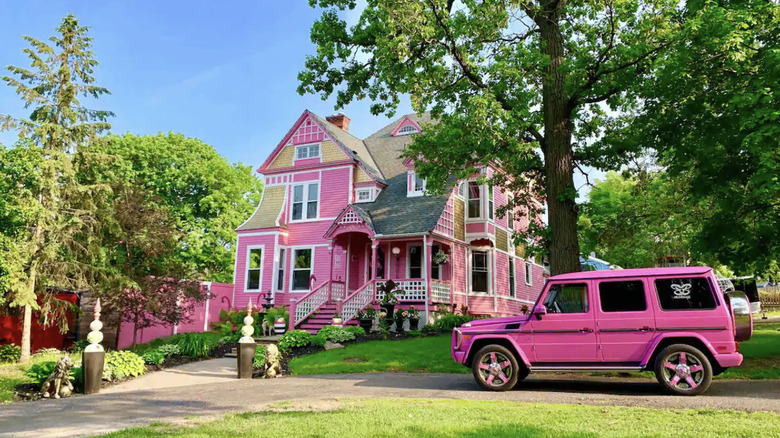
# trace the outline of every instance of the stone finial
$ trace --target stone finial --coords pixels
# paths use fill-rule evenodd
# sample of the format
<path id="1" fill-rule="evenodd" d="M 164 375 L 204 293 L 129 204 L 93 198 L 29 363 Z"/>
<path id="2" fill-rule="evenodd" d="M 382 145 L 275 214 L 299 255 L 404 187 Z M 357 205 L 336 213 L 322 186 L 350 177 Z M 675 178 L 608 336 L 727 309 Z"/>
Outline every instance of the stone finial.
<path id="1" fill-rule="evenodd" d="M 91 332 L 87 335 L 87 339 L 90 345 L 87 346 L 84 351 L 88 353 L 91 352 L 101 352 L 105 350 L 100 344 L 103 339 L 103 335 L 101 331 L 103 325 L 99 318 L 101 313 L 100 299 L 98 297 L 94 309 L 94 319 L 89 325 Z"/>
<path id="2" fill-rule="evenodd" d="M 251 315 L 252 311 L 252 305 L 250 300 L 247 305 L 247 316 L 243 319 L 244 325 L 241 330 L 242 336 L 239 340 L 239 343 L 254 343 L 254 340 L 252 336 L 254 332 L 254 326 L 253 328 L 254 319 Z"/>

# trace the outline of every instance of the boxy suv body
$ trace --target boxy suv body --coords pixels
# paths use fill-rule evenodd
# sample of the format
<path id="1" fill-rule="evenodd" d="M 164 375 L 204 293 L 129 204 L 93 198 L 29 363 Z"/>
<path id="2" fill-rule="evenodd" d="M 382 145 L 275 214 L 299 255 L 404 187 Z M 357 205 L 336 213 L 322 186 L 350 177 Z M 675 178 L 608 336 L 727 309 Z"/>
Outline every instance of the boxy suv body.
<path id="1" fill-rule="evenodd" d="M 472 369 L 475 378 L 482 387 L 492 390 L 509 390 L 533 371 L 653 371 L 661 385 L 669 392 L 687 395 L 701 394 L 710 386 L 712 376 L 741 364 L 742 356 L 738 351 L 738 342 L 747 340 L 752 332 L 752 320 L 748 311 L 735 314 L 734 309 L 750 309 L 747 300 L 739 291 L 723 294 L 710 267 L 683 267 L 580 272 L 554 276 L 549 279 L 529 315 L 478 320 L 465 324 L 453 332 L 452 358 Z"/>

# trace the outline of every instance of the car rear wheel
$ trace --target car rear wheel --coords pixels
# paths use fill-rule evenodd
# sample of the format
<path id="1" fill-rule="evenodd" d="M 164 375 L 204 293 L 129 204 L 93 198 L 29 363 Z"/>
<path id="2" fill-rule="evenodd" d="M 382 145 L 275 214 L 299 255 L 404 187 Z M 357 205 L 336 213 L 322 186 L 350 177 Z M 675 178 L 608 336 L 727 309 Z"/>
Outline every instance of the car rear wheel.
<path id="1" fill-rule="evenodd" d="M 476 354 L 472 363 L 472 369 L 475 379 L 479 385 L 486 389 L 494 391 L 506 391 L 512 389 L 520 378 L 524 378 L 528 374 L 525 367 L 520 367 L 513 353 L 506 348 L 500 345 L 487 345 L 479 350 Z"/>
<path id="2" fill-rule="evenodd" d="M 666 391 L 678 395 L 698 395 L 704 393 L 710 386 L 713 374 L 712 367 L 706 355 L 696 348 L 686 344 L 674 344 L 663 349 L 656 358 L 654 369 L 657 380 Z"/>

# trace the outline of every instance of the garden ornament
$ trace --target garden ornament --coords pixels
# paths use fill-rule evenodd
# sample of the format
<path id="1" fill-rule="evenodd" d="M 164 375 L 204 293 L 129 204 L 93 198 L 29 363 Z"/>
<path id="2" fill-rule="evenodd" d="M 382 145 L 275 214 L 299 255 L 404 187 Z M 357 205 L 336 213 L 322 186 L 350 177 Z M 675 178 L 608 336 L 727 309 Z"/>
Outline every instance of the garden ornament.
<path id="1" fill-rule="evenodd" d="M 280 361 L 280 354 L 278 348 L 275 344 L 270 344 L 267 348 L 265 354 L 266 358 L 265 369 L 265 377 L 269 379 L 274 378 L 281 374 L 282 372 Z"/>
<path id="2" fill-rule="evenodd" d="M 53 398 L 58 399 L 62 397 L 67 397 L 71 395 L 74 389 L 72 384 L 70 381 L 70 371 L 74 364 L 73 363 L 69 356 L 66 355 L 59 359 L 52 373 L 43 384 L 41 389 L 44 398 L 49 398 L 53 392 Z"/>
<path id="3" fill-rule="evenodd" d="M 252 324 L 254 323 L 254 319 L 251 315 L 252 309 L 251 300 L 247 306 L 247 316 L 243 318 L 244 325 L 241 330 L 243 336 L 239 339 L 239 343 L 254 343 L 254 340 L 252 336 L 254 332 L 254 328 Z"/>

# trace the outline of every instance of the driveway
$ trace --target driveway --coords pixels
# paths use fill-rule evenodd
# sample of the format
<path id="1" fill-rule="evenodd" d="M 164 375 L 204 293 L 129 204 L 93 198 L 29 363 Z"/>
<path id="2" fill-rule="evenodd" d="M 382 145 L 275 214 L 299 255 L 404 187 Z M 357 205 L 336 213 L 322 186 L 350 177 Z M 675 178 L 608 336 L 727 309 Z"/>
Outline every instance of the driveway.
<path id="1" fill-rule="evenodd" d="M 150 390 L 123 390 L 119 387 L 95 396 L 76 396 L 68 399 L 14 404 L 0 407 L 0 436 L 39 437 L 66 436 L 86 436 L 156 422 L 171 422 L 190 416 L 220 416 L 227 413 L 262 409 L 269 403 L 284 400 L 313 400 L 363 397 L 382 398 L 438 398 L 605 405 L 642 406 L 660 408 L 698 408 L 780 412 L 780 381 L 715 381 L 705 396 L 685 397 L 662 395 L 655 383 L 647 380 L 582 377 L 575 380 L 567 377 L 538 375 L 529 377 L 518 389 L 505 393 L 496 393 L 479 390 L 470 375 L 385 373 L 278 378 L 273 380 L 241 380 L 212 376 L 220 381 Z M 218 369 L 221 364 L 207 364 Z"/>

